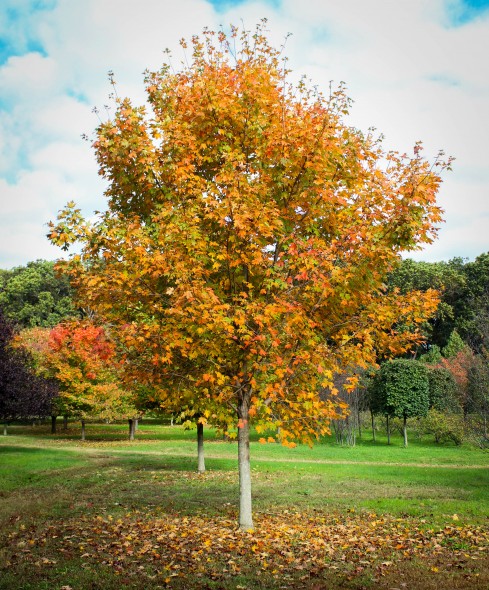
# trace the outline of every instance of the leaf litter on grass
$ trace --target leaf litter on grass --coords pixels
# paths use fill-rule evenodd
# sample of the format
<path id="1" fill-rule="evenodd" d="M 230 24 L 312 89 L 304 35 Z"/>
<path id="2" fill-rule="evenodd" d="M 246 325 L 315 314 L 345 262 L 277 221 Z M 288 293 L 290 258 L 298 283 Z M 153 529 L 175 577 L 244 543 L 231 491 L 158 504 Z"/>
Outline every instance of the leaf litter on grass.
<path id="1" fill-rule="evenodd" d="M 429 571 L 436 573 L 466 567 L 470 570 L 487 560 L 489 553 L 489 530 L 481 526 L 458 525 L 456 519 L 442 528 L 430 528 L 427 522 L 414 519 L 388 517 L 366 512 L 331 515 L 323 512 L 301 513 L 284 510 L 279 514 L 260 514 L 255 518 L 256 530 L 243 533 L 237 529 L 235 515 L 209 518 L 201 515 L 185 516 L 178 514 L 152 515 L 137 509 L 118 518 L 108 515 L 83 516 L 53 523 L 47 526 L 20 527 L 8 535 L 7 567 L 14 568 L 27 563 L 40 569 L 55 566 L 58 560 L 77 560 L 86 568 L 107 567 L 117 575 L 146 577 L 161 584 L 179 587 L 190 574 L 193 580 L 209 580 L 218 583 L 242 577 L 277 579 L 277 587 L 294 588 L 298 580 L 313 580 L 336 574 L 352 578 L 369 573 L 374 581 L 408 561 L 424 560 L 431 565 Z"/>

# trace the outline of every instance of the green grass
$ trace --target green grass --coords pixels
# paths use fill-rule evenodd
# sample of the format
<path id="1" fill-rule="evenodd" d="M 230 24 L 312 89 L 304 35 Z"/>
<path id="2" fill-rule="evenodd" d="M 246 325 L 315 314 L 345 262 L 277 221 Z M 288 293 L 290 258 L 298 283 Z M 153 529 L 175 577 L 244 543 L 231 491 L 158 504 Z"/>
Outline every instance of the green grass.
<path id="1" fill-rule="evenodd" d="M 397 515 L 425 516 L 438 521 L 455 514 L 471 522 L 483 521 L 489 513 L 489 464 L 489 454 L 476 448 L 436 445 L 424 440 L 413 440 L 408 448 L 403 448 L 401 438 L 393 437 L 393 444 L 388 446 L 383 439 L 374 443 L 367 436 L 354 447 L 340 446 L 327 439 L 312 448 L 300 445 L 293 449 L 274 444 L 251 443 L 255 510 L 279 509 L 283 506 L 298 506 L 302 508 L 365 509 Z M 148 473 L 170 472 L 186 474 L 196 469 L 195 431 L 185 431 L 180 427 L 163 426 L 152 422 L 140 426 L 136 441 L 126 441 L 126 425 L 88 425 L 86 442 L 80 441 L 77 429 L 72 425 L 68 432 L 59 431 L 57 435 L 49 435 L 46 427 L 12 427 L 9 436 L 0 439 L 0 491 L 61 485 L 66 489 L 72 488 L 82 495 L 88 483 L 92 493 L 107 483 L 106 473 L 115 473 L 112 483 L 117 484 L 120 496 L 143 494 L 140 488 L 153 485 L 157 480 L 153 474 L 146 483 Z M 229 473 L 228 483 L 216 482 L 217 489 L 200 500 L 198 486 L 194 489 L 185 482 L 185 490 L 170 491 L 172 505 L 186 513 L 203 502 L 209 511 L 219 511 L 222 503 L 236 506 L 236 443 L 224 441 L 208 428 L 205 445 L 207 470 Z M 137 473 L 138 492 L 131 492 L 124 479 L 134 480 Z M 214 497 L 220 498 L 214 506 L 212 501 Z M 157 495 L 162 491 L 156 486 Z"/>
<path id="2" fill-rule="evenodd" d="M 119 518 L 136 513 L 156 519 L 171 515 L 192 518 L 237 518 L 237 443 L 224 441 L 208 428 L 205 445 L 207 473 L 203 476 L 196 475 L 196 451 L 195 432 L 151 422 L 142 422 L 134 442 L 127 441 L 126 424 L 90 424 L 87 428 L 87 441 L 81 442 L 77 425 L 51 436 L 48 426 L 11 426 L 7 437 L 0 437 L 0 545 L 0 561 L 10 559 L 13 549 L 12 535 L 42 530 L 54 523 L 65 525 L 78 519 Z M 418 527 L 473 526 L 487 527 L 489 514 L 489 454 L 476 448 L 436 445 L 428 440 L 412 439 L 408 448 L 403 448 L 401 437 L 394 437 L 389 447 L 383 438 L 372 443 L 367 433 L 355 447 L 342 447 L 327 438 L 312 449 L 303 445 L 290 449 L 275 444 L 261 445 L 256 436 L 251 444 L 254 508 L 256 515 L 283 515 L 289 512 L 311 515 L 344 515 L 349 518 L 372 518 L 372 514 L 414 521 Z M 55 559 L 56 564 L 46 564 L 44 579 L 19 558 L 14 568 L 0 569 L 0 588 L 19 589 L 59 588 L 70 584 L 74 590 L 102 588 L 146 588 L 130 578 L 126 584 L 101 562 L 96 568 L 80 567 L 78 553 L 62 559 L 52 557 L 57 551 L 54 540 L 51 554 L 49 542 L 39 550 L 40 559 Z M 231 586 L 215 580 L 195 580 L 195 588 L 274 588 L 248 573 L 240 583 L 237 577 Z M 343 582 L 329 580 L 331 587 L 384 587 L 369 570 L 350 579 L 342 564 Z M 480 578 L 475 574 L 470 583 L 475 589 Z M 452 588 L 463 588 L 456 579 Z M 173 587 L 179 588 L 177 580 L 172 580 Z M 391 588 L 398 582 L 391 580 Z"/>
<path id="3" fill-rule="evenodd" d="M 55 476 L 61 476 L 63 470 L 87 464 L 86 457 L 75 451 L 61 451 L 57 449 L 37 448 L 0 444 L 0 491 L 6 491 L 29 486 L 49 486 L 50 482 L 45 473 L 50 473 Z"/>

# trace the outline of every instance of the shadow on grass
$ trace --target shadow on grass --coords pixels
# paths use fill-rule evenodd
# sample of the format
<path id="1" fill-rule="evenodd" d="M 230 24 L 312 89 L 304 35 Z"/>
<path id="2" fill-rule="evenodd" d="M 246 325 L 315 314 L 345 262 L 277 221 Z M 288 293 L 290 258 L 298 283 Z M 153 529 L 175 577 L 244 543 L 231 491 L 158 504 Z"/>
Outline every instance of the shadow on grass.
<path id="1" fill-rule="evenodd" d="M 77 450 L 53 449 L 42 447 L 37 448 L 29 446 L 3 445 L 0 448 L 0 468 L 5 466 L 5 462 L 13 462 L 22 466 L 26 465 L 34 470 L 40 470 L 44 469 L 50 460 L 56 460 L 77 461 L 82 462 L 86 459 Z"/>
<path id="2" fill-rule="evenodd" d="M 57 452 L 55 451 L 46 451 L 46 449 L 43 449 L 31 447 L 21 447 L 13 445 L 9 446 L 2 445 L 0 448 L 0 454 L 5 454 L 14 453 L 18 455 L 21 454 L 30 455 L 43 453 L 42 454 Z"/>
<path id="3" fill-rule="evenodd" d="M 33 487 L 50 487 L 53 481 L 62 481 L 67 471 L 76 468 L 80 468 L 87 465 L 88 459 L 75 451 L 29 447 L 11 445 L 5 446 L 1 445 L 0 450 L 0 492 L 5 493 L 20 489 Z"/>

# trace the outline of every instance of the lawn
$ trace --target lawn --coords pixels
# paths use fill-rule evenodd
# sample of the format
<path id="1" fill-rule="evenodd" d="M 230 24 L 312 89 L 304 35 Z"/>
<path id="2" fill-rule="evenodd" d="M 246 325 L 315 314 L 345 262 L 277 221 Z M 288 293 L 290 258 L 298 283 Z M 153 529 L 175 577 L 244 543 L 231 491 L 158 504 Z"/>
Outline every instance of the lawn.
<path id="1" fill-rule="evenodd" d="M 141 424 L 134 442 L 128 442 L 126 425 L 91 424 L 87 428 L 87 440 L 81 443 L 76 425 L 51 436 L 47 426 L 12 426 L 7 437 L 0 437 L 0 589 L 67 590 L 174 588 L 245 589 L 304 588 L 315 590 L 330 588 L 468 588 L 486 590 L 489 586 L 489 454 L 477 448 L 435 445 L 430 440 L 413 439 L 406 450 L 396 436 L 389 447 L 381 436 L 374 444 L 367 431 L 355 447 L 342 447 L 327 439 L 312 448 L 300 446 L 290 449 L 275 444 L 263 445 L 255 441 L 251 443 L 255 532 L 240 533 L 237 529 L 237 443 L 224 441 L 211 430 L 206 431 L 206 474 L 197 475 L 195 433 L 149 421 Z"/>

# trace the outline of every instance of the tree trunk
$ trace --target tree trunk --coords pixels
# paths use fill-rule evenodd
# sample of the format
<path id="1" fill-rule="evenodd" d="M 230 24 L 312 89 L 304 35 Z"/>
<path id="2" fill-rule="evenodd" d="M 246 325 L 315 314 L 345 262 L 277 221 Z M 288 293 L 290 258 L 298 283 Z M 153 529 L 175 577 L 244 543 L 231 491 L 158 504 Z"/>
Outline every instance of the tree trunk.
<path id="1" fill-rule="evenodd" d="M 198 473 L 205 473 L 205 468 L 204 445 L 204 426 L 201 422 L 197 421 L 197 439 L 198 461 Z"/>
<path id="2" fill-rule="evenodd" d="M 63 420 L 63 429 L 66 431 L 68 428 L 68 416 L 66 415 L 64 415 Z"/>
<path id="3" fill-rule="evenodd" d="M 374 414 L 375 413 L 371 412 L 371 417 L 372 431 L 373 441 L 376 442 L 375 424 Z"/>
<path id="4" fill-rule="evenodd" d="M 359 409 L 357 409 L 357 418 L 358 432 L 358 436 L 361 440 L 362 436 L 362 431 L 361 418 L 361 414 Z"/>
<path id="5" fill-rule="evenodd" d="M 51 418 L 51 434 L 56 434 L 57 430 L 56 425 L 57 417 L 56 415 L 52 415 Z"/>
<path id="6" fill-rule="evenodd" d="M 403 421 L 403 429 L 404 443 L 404 447 L 406 447 L 408 446 L 407 427 L 407 420 L 406 416 L 404 416 Z"/>
<path id="7" fill-rule="evenodd" d="M 390 422 L 389 415 L 386 416 L 387 432 L 387 444 L 390 445 Z"/>
<path id="8" fill-rule="evenodd" d="M 239 525 L 242 530 L 250 530 L 254 529 L 252 517 L 251 475 L 249 441 L 249 415 L 250 391 L 245 391 L 240 394 L 240 398 L 238 406 L 238 417 L 239 421 L 238 434 L 238 455 L 239 477 Z"/>
<path id="9" fill-rule="evenodd" d="M 81 422 L 81 440 L 84 441 L 85 441 L 86 437 L 85 436 L 85 422 L 83 419 Z"/>
<path id="10" fill-rule="evenodd" d="M 140 419 L 136 418 L 134 420 L 134 432 L 136 432 L 138 430 L 139 426 L 139 420 Z"/>
<path id="11" fill-rule="evenodd" d="M 131 419 L 128 419 L 129 429 L 129 440 L 132 441 L 134 440 L 135 428 L 135 420 Z"/>
<path id="12" fill-rule="evenodd" d="M 7 436 L 7 422 L 4 422 L 3 433 L 4 436 Z"/>

